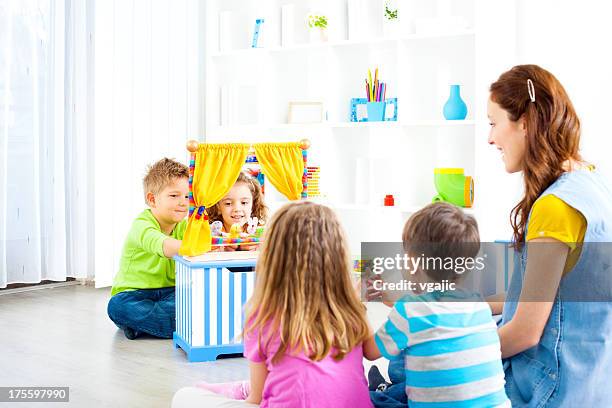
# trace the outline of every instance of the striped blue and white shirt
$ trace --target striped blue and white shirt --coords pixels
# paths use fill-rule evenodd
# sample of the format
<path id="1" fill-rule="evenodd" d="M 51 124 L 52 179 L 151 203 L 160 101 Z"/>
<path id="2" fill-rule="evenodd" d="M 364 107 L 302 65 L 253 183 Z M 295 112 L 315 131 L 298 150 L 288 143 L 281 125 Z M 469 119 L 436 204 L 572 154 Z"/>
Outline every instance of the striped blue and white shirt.
<path id="1" fill-rule="evenodd" d="M 410 407 L 426 408 L 467 407 L 486 407 L 511 406 L 504 389 L 505 382 L 497 327 L 492 317 L 489 305 L 476 295 L 470 295 L 469 301 L 441 301 L 439 292 L 430 294 L 408 295 L 395 304 L 386 322 L 376 333 L 375 340 L 380 351 L 387 359 L 394 359 L 404 355 L 408 403 Z"/>

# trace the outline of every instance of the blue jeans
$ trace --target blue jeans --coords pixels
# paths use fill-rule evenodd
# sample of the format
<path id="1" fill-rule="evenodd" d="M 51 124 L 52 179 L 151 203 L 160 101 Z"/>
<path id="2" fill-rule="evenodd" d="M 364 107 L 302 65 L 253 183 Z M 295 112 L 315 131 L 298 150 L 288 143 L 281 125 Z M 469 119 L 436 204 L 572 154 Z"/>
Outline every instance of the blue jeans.
<path id="1" fill-rule="evenodd" d="M 381 392 L 370 391 L 370 398 L 376 408 L 398 408 L 407 406 L 407 397 L 405 389 L 406 386 L 405 379 L 404 354 L 402 353 L 400 357 L 389 362 L 388 371 L 389 378 L 392 384 L 385 391 Z"/>
<path id="2" fill-rule="evenodd" d="M 113 296 L 109 301 L 107 311 L 109 318 L 121 329 L 128 327 L 138 332 L 143 332 L 156 337 L 165 338 L 172 338 L 175 327 L 175 287 L 166 287 L 168 288 L 150 289 L 143 289 L 121 292 Z"/>

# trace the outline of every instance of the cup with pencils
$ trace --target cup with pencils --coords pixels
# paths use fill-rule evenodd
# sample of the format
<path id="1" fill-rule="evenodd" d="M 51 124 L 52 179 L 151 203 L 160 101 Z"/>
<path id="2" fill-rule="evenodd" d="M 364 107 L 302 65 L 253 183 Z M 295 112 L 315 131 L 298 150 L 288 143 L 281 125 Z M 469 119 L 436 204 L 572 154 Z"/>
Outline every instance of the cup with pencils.
<path id="1" fill-rule="evenodd" d="M 384 121 L 385 115 L 386 83 L 379 81 L 378 76 L 378 69 L 376 67 L 373 80 L 371 70 L 368 70 L 368 75 L 365 80 L 365 84 L 367 101 L 367 113 L 369 122 L 376 121 Z"/>

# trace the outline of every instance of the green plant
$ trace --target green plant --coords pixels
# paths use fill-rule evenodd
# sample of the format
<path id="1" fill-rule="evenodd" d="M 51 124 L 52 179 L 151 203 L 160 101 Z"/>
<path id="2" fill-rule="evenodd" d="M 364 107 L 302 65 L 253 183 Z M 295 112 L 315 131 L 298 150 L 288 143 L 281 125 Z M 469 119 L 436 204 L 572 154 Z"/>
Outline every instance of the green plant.
<path id="1" fill-rule="evenodd" d="M 386 2 L 385 5 L 385 17 L 389 20 L 394 20 L 398 18 L 398 9 L 391 9 L 389 6 L 389 2 Z"/>
<path id="2" fill-rule="evenodd" d="M 307 23 L 310 28 L 315 28 L 326 29 L 328 24 L 328 21 L 326 16 L 322 15 L 309 15 L 308 17 L 308 21 Z"/>

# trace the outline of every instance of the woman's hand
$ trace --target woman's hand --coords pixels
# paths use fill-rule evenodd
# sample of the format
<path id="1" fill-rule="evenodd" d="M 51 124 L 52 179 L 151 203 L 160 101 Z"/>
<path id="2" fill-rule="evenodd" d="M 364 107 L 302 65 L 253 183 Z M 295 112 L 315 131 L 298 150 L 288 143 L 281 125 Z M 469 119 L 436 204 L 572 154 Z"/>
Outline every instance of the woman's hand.
<path id="1" fill-rule="evenodd" d="M 515 314 L 511 320 L 498 330 L 501 344 L 502 358 L 510 357 L 538 344 L 550 315 L 559 286 L 569 251 L 569 247 L 563 242 L 550 238 L 538 238 L 527 242 L 528 256 L 524 280 L 520 298 Z"/>

